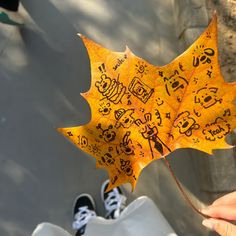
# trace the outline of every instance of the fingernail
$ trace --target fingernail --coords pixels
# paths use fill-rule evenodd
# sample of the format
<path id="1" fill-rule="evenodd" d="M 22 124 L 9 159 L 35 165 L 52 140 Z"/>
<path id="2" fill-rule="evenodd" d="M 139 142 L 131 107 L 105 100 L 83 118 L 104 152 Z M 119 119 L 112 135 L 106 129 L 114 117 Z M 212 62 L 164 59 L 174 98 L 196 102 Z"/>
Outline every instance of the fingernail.
<path id="1" fill-rule="evenodd" d="M 204 220 L 202 221 L 202 225 L 203 225 L 208 228 L 212 230 L 214 225 L 214 223 L 210 220 Z"/>
<path id="2" fill-rule="evenodd" d="M 202 212 L 200 213 L 206 214 L 210 211 L 209 210 L 208 208 L 205 208 L 200 210 Z"/>

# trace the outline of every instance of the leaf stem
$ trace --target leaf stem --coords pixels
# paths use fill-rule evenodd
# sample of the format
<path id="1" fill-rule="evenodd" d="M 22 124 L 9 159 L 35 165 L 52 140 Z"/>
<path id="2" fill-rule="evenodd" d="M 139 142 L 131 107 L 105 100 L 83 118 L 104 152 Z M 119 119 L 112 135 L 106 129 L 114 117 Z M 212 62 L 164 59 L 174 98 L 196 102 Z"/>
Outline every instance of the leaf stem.
<path id="1" fill-rule="evenodd" d="M 164 160 L 166 165 L 177 185 L 180 191 L 185 199 L 192 208 L 199 214 L 205 218 L 210 218 L 210 217 L 204 214 L 197 209 L 188 196 L 185 192 L 183 188 L 175 175 L 171 166 L 170 163 L 164 155 Z"/>

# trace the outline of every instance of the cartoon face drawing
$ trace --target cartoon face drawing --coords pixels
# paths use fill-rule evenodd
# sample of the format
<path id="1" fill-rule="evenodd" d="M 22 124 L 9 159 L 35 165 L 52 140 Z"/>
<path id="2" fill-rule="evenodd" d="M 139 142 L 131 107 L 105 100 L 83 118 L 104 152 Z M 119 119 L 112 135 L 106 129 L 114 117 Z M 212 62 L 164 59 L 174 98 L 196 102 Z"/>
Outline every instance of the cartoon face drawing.
<path id="1" fill-rule="evenodd" d="M 205 46 L 201 45 L 198 47 L 197 45 L 196 50 L 195 48 L 193 55 L 194 53 L 193 60 L 193 65 L 194 67 L 198 67 L 200 64 L 200 63 L 202 64 L 211 63 L 211 57 L 214 56 L 215 53 L 213 49 L 211 48 L 207 48 L 203 49 L 204 47 Z"/>
<path id="2" fill-rule="evenodd" d="M 218 97 L 217 91 L 218 93 L 218 88 L 214 87 L 209 87 L 211 88 L 205 87 L 200 89 L 196 92 L 196 95 L 194 99 L 195 101 L 195 103 L 199 103 L 202 107 L 206 109 L 214 105 L 218 102 L 221 103 L 222 101 L 222 99 Z"/>
<path id="3" fill-rule="evenodd" d="M 121 126 L 125 128 L 129 128 L 134 122 L 134 118 L 132 116 L 133 112 L 134 114 L 134 109 L 126 109 L 128 110 L 122 109 L 120 109 L 115 111 L 115 117 L 117 121 L 115 125 L 116 128 L 122 127 Z"/>
<path id="4" fill-rule="evenodd" d="M 115 104 L 117 104 L 119 103 L 126 92 L 126 87 L 122 84 L 124 83 L 119 82 L 119 74 L 117 79 L 112 79 L 105 74 L 102 74 L 100 78 L 101 78 L 101 80 L 96 82 L 95 85 L 100 93 L 111 102 Z"/>
<path id="5" fill-rule="evenodd" d="M 107 115 L 110 114 L 111 108 L 110 107 L 110 103 L 108 102 L 109 103 L 101 102 L 103 103 L 99 104 L 100 107 L 98 111 L 103 115 Z"/>
<path id="6" fill-rule="evenodd" d="M 102 132 L 101 136 L 100 134 L 99 137 L 104 139 L 105 142 L 111 142 L 115 140 L 116 134 L 114 130 L 113 131 L 113 126 L 111 125 L 109 125 L 107 129 L 104 129 L 102 128 L 100 123 L 99 123 L 96 128 L 99 130 L 99 128 Z"/>
<path id="7" fill-rule="evenodd" d="M 195 130 L 199 129 L 200 126 L 198 125 L 194 119 L 194 118 L 191 117 L 189 112 L 187 111 L 180 113 L 177 117 L 174 122 L 174 127 L 179 129 L 179 133 L 182 134 L 184 134 L 189 137 L 190 136 L 192 135 L 192 131 Z"/>
<path id="8" fill-rule="evenodd" d="M 184 89 L 187 84 L 188 86 L 188 82 L 184 77 L 180 76 L 178 71 L 176 69 L 173 75 L 172 75 L 168 78 L 164 77 L 164 82 L 166 82 L 166 84 L 165 85 L 167 94 L 170 96 L 174 93 L 178 92 L 178 90 Z"/>
<path id="9" fill-rule="evenodd" d="M 115 162 L 115 160 L 110 153 L 105 153 L 101 158 L 104 164 L 109 165 L 113 165 Z"/>
<path id="10" fill-rule="evenodd" d="M 110 77 L 109 77 L 104 74 L 101 75 L 101 80 L 96 82 L 95 85 L 98 89 L 98 90 L 100 93 L 104 93 L 108 90 L 111 85 L 112 81 Z"/>
<path id="11" fill-rule="evenodd" d="M 124 171 L 127 176 L 131 176 L 133 174 L 133 170 L 130 164 L 130 161 L 126 161 L 122 159 L 120 159 L 121 166 L 121 170 Z"/>
<path id="12" fill-rule="evenodd" d="M 151 123 L 152 118 L 151 113 L 147 113 L 144 115 L 145 121 L 146 122 L 143 122 L 139 119 L 135 121 L 136 125 L 140 126 L 139 127 L 139 132 L 142 134 L 143 138 L 148 139 L 149 139 L 153 136 L 157 135 L 158 131 L 157 127 Z"/>

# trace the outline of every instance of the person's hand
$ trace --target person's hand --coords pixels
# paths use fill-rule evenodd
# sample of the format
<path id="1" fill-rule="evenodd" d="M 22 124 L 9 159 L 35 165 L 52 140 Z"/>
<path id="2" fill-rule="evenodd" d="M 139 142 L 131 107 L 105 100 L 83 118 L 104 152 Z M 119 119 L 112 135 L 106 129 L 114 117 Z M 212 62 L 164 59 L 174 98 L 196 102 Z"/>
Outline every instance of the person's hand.
<path id="1" fill-rule="evenodd" d="M 235 225 L 229 222 L 232 221 L 236 220 L 236 191 L 235 191 L 220 198 L 213 202 L 213 204 L 208 207 L 201 210 L 202 213 L 210 217 L 211 218 L 203 220 L 202 224 L 208 228 L 217 232 L 219 235 L 224 236 L 236 236 L 236 225 Z"/>

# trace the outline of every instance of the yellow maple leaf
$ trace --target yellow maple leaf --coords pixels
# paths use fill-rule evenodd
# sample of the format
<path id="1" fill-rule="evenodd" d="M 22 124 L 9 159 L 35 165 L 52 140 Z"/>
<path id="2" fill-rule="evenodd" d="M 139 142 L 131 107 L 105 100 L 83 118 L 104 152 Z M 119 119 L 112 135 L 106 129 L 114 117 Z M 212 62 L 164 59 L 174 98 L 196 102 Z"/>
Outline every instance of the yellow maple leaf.
<path id="1" fill-rule="evenodd" d="M 233 102 L 236 95 L 236 83 L 225 83 L 221 74 L 218 60 L 217 37 L 217 19 L 215 15 L 208 27 L 196 41 L 181 55 L 167 65 L 160 67 L 151 65 L 146 61 L 136 56 L 127 48 L 125 52 L 113 52 L 97 44 L 84 36 L 81 36 L 90 56 L 92 78 L 90 90 L 82 95 L 88 102 L 91 108 L 91 121 L 83 126 L 64 128 L 58 129 L 76 145 L 84 151 L 96 158 L 97 167 L 104 168 L 108 171 L 110 179 L 110 188 L 129 182 L 134 189 L 141 170 L 152 161 L 166 156 L 178 148 L 193 148 L 211 154 L 213 149 L 231 148 L 225 141 L 226 136 L 236 125 L 236 108 Z"/>

